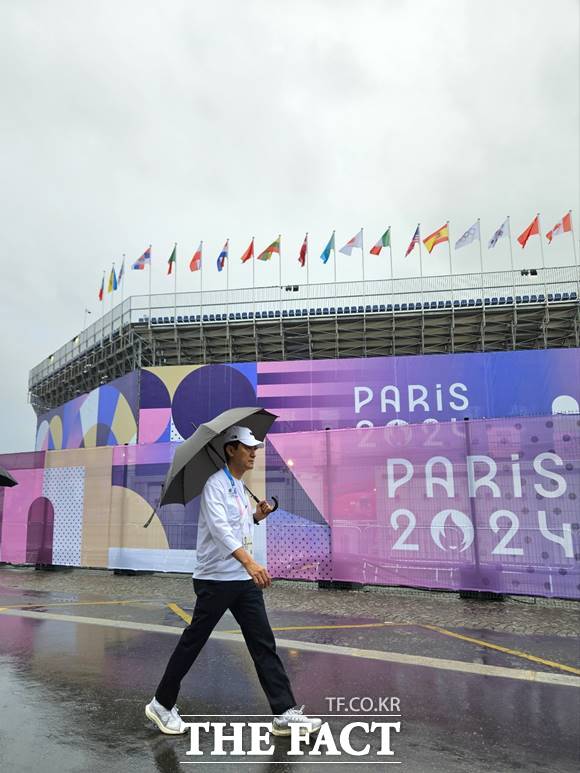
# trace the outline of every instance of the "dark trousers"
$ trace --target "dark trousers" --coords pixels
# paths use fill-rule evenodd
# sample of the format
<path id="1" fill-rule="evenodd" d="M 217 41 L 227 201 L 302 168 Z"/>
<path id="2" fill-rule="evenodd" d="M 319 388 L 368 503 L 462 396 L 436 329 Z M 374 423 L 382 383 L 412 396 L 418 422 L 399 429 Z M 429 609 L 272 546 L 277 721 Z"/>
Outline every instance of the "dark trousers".
<path id="1" fill-rule="evenodd" d="M 197 599 L 191 623 L 184 631 L 169 661 L 164 674 L 155 694 L 155 699 L 169 710 L 175 705 L 182 680 L 192 666 L 211 633 L 228 608 L 238 623 L 255 666 L 260 683 L 265 693 L 273 714 L 278 715 L 296 704 L 286 671 L 276 651 L 275 639 L 267 615 L 262 592 L 253 581 L 215 581 L 194 579 L 193 583 Z"/>

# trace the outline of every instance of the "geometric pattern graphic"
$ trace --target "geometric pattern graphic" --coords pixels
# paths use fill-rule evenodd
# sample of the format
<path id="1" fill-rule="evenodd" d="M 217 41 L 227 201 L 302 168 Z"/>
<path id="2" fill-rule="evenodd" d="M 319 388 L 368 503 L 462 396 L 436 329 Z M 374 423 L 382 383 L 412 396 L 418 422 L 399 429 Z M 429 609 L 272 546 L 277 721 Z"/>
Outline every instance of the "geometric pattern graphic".
<path id="1" fill-rule="evenodd" d="M 43 494 L 51 503 L 54 511 L 53 532 L 52 561 L 54 565 L 81 566 L 81 551 L 83 524 L 83 510 L 85 475 L 85 467 L 58 467 L 45 469 L 43 489 Z"/>
<path id="2" fill-rule="evenodd" d="M 133 444 L 137 442 L 138 388 L 138 372 L 133 372 L 72 400 L 62 406 L 39 417 L 38 422 L 36 442 L 36 450 L 54 450 L 95 447 L 99 446 Z"/>

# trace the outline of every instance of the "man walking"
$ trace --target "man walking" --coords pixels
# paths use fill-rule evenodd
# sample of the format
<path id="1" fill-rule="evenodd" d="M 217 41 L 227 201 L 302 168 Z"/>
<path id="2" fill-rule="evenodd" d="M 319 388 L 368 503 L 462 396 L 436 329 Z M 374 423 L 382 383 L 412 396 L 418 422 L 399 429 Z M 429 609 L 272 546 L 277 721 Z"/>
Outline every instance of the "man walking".
<path id="1" fill-rule="evenodd" d="M 145 708 L 146 715 L 165 734 L 179 734 L 187 732 L 175 705 L 182 680 L 193 664 L 210 635 L 226 610 L 230 610 L 240 627 L 273 714 L 272 733 L 279 736 L 290 735 L 290 724 L 297 722 L 307 724 L 311 734 L 319 730 L 323 720 L 304 716 L 302 707 L 297 706 L 286 671 L 276 651 L 276 646 L 264 603 L 262 589 L 271 585 L 271 578 L 266 568 L 257 563 L 253 556 L 253 528 L 274 509 L 264 499 L 253 514 L 242 480 L 243 475 L 254 467 L 256 449 L 264 447 L 247 427 L 233 426 L 224 435 L 224 454 L 228 463 L 206 481 L 201 497 L 197 542 L 197 562 L 193 577 L 194 590 L 197 597 L 191 623 L 184 631 L 169 661 L 154 698 Z"/>

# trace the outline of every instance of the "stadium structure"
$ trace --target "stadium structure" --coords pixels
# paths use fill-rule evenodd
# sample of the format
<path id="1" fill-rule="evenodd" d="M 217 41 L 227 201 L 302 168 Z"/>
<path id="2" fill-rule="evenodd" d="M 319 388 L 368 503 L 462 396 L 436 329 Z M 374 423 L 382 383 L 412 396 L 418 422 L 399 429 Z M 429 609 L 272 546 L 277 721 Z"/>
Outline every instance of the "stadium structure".
<path id="1" fill-rule="evenodd" d="M 37 416 L 128 373 L 145 367 L 205 363 L 299 360 L 575 347 L 580 347 L 580 266 L 558 267 L 326 284 L 295 285 L 148 295 L 127 298 L 32 369 L 29 376 L 29 398 Z"/>

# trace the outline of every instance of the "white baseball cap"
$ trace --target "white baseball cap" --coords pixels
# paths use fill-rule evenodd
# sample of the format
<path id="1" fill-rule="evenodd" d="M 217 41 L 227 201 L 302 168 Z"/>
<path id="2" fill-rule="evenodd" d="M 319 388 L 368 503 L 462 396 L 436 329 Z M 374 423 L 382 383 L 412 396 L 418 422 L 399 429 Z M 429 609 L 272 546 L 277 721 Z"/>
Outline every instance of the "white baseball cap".
<path id="1" fill-rule="evenodd" d="M 225 431 L 223 442 L 225 446 L 228 443 L 238 441 L 245 445 L 250 447 L 261 448 L 264 446 L 263 442 L 256 439 L 252 431 L 246 427 L 235 425 Z"/>

